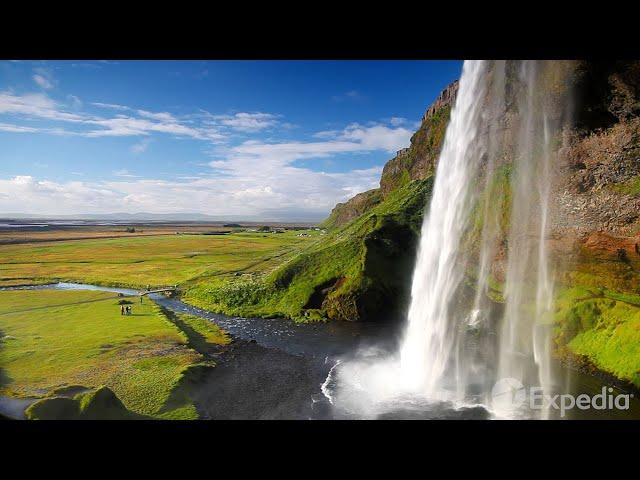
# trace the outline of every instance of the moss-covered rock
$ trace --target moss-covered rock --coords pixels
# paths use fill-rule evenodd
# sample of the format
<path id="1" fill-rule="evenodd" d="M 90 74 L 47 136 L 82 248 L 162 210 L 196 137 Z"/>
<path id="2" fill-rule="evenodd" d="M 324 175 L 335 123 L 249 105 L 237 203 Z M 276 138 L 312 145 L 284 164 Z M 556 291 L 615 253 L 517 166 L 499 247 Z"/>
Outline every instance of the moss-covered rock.
<path id="1" fill-rule="evenodd" d="M 27 419 L 36 420 L 70 420 L 79 419 L 79 403 L 73 399 L 64 397 L 51 397 L 39 400 L 28 407 L 25 411 L 25 415 Z"/>
<path id="2" fill-rule="evenodd" d="M 104 386 L 95 390 L 77 395 L 73 398 L 61 397 L 50 397 L 39 400 L 26 409 L 25 414 L 27 419 L 36 420 L 136 420 L 150 418 L 129 411 L 109 388 Z"/>

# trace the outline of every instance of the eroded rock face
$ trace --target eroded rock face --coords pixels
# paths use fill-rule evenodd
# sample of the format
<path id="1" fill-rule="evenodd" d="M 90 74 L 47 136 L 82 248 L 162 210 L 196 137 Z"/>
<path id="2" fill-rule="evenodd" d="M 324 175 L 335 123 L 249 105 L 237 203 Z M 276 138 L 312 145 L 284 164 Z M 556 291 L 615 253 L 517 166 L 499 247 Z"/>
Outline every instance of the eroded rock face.
<path id="1" fill-rule="evenodd" d="M 553 226 L 558 229 L 572 229 L 581 234 L 587 234 L 592 231 L 605 231 L 615 235 L 636 235 L 640 230 L 640 182 L 640 118 L 619 123 L 604 131 L 597 131 L 585 136 L 574 135 L 567 151 L 564 165 L 559 169 L 558 184 L 555 189 L 555 198 L 557 203 L 556 214 L 553 219 Z"/>
<path id="2" fill-rule="evenodd" d="M 422 118 L 423 122 L 436 114 L 439 110 L 443 108 L 452 106 L 455 102 L 457 96 L 459 85 L 459 81 L 456 80 L 445 88 L 439 95 L 434 102 L 425 112 Z"/>
<path id="3" fill-rule="evenodd" d="M 328 219 L 324 222 L 323 226 L 330 227 L 343 225 L 357 218 L 376 205 L 381 202 L 381 194 L 380 189 L 373 189 L 368 191 L 357 194 L 345 203 L 338 203 L 333 209 Z"/>
<path id="4" fill-rule="evenodd" d="M 387 197 L 391 192 L 412 180 L 422 180 L 433 174 L 442 147 L 451 109 L 455 102 L 458 90 L 458 81 L 455 81 L 444 89 L 423 116 L 421 126 L 412 137 L 410 147 L 398 151 L 395 157 L 387 162 L 383 169 L 380 183 L 380 187 L 383 197 Z"/>

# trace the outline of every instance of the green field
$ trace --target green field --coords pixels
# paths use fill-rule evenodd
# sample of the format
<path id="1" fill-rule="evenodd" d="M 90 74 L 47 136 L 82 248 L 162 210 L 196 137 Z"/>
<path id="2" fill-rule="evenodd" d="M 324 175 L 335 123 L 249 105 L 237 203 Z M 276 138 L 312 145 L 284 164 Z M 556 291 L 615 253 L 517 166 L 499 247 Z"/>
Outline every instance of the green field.
<path id="1" fill-rule="evenodd" d="M 110 388 L 130 411 L 144 415 L 162 418 L 197 418 L 195 408 L 187 401 L 167 407 L 167 400 L 175 394 L 186 371 L 191 367 L 203 363 L 204 357 L 193 343 L 194 336 L 200 339 L 200 346 L 229 343 L 228 337 L 214 325 L 189 316 L 180 316 L 182 323 L 190 326 L 188 333 L 182 330 L 162 312 L 158 306 L 147 300 L 144 304 L 134 303 L 132 316 L 121 316 L 117 295 L 105 292 L 79 291 L 33 290 L 29 291 L 0 291 L 0 394 L 17 397 L 47 397 L 64 387 L 79 386 L 95 388 L 105 385 Z"/>
<path id="2" fill-rule="evenodd" d="M 208 277 L 238 272 L 246 273 L 267 271 L 273 268 L 304 244 L 314 240 L 319 232 L 311 231 L 311 237 L 299 237 L 297 231 L 287 231 L 279 234 L 242 232 L 225 235 L 167 235 L 146 237 L 82 240 L 29 244 L 7 245 L 0 247 L 0 287 L 21 284 L 33 284 L 54 281 L 66 281 L 138 288 L 148 285 L 157 286 L 180 284 L 199 277 Z"/>
<path id="3" fill-rule="evenodd" d="M 193 316 L 164 312 L 147 298 L 142 305 L 135 301 L 132 316 L 121 316 L 117 294 L 94 291 L 24 290 L 0 292 L 0 396 L 51 398 L 63 389 L 80 386 L 94 389 L 104 386 L 111 390 L 128 410 L 136 414 L 158 418 L 197 418 L 197 412 L 184 391 L 183 379 L 193 369 L 214 367 L 208 356 L 212 349 L 230 342 L 228 336 L 212 323 Z M 298 230 L 281 233 L 238 232 L 228 235 L 163 235 L 130 238 L 73 240 L 0 246 L 0 286 L 66 281 L 138 288 L 179 284 L 186 290 L 195 284 L 219 278 L 235 278 L 236 274 L 267 273 L 293 255 L 304 245 L 318 238 L 319 231 L 307 231 L 308 237 L 300 237 Z M 38 406 L 36 417 L 57 406 L 48 400 L 48 404 Z M 75 400 L 77 405 L 85 404 L 90 396 Z"/>

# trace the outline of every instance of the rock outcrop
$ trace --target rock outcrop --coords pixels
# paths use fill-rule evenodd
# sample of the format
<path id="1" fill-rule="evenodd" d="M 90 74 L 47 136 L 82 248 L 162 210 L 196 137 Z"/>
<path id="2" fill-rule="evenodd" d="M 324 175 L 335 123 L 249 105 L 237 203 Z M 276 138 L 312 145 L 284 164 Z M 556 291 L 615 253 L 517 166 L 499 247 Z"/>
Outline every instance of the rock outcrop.
<path id="1" fill-rule="evenodd" d="M 321 226 L 331 228 L 349 223 L 350 222 L 375 206 L 382 200 L 380 189 L 374 189 L 357 194 L 345 203 L 339 203 L 333 208 L 329 217 L 323 222 Z"/>
<path id="2" fill-rule="evenodd" d="M 442 146 L 451 108 L 455 102 L 458 90 L 458 81 L 455 81 L 443 90 L 425 112 L 420 127 L 412 137 L 410 146 L 399 150 L 394 158 L 390 159 L 384 166 L 379 188 L 367 191 L 356 195 L 346 202 L 337 204 L 323 226 L 330 228 L 345 225 L 369 211 L 385 199 L 394 191 L 414 180 L 424 180 L 434 173 L 437 160 Z"/>

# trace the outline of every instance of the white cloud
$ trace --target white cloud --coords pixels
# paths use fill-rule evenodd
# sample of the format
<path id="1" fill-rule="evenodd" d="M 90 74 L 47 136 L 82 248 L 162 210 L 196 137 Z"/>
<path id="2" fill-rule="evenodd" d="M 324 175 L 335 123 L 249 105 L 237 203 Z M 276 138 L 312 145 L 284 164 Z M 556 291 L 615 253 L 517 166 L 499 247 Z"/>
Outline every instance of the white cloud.
<path id="1" fill-rule="evenodd" d="M 79 181 L 60 183 L 23 176 L 0 180 L 0 191 L 7 194 L 0 201 L 0 211 L 16 211 L 46 213 L 102 213 L 118 211 L 143 211 L 156 213 L 197 211 L 214 215 L 242 217 L 256 216 L 285 218 L 297 215 L 317 218 L 327 214 L 337 202 L 344 201 L 354 194 L 377 186 L 382 166 L 343 172 L 322 172 L 303 167 L 300 160 L 332 157 L 338 155 L 383 151 L 390 153 L 408 145 L 412 133 L 398 120 L 389 119 L 388 123 L 352 124 L 343 129 L 315 133 L 313 141 L 290 141 L 277 143 L 263 140 L 249 140 L 234 146 L 225 143 L 233 132 L 254 133 L 282 126 L 279 116 L 261 112 L 215 115 L 205 112 L 189 115 L 177 115 L 167 112 L 154 112 L 114 104 L 98 103 L 93 105 L 107 111 L 103 116 L 67 109 L 74 99 L 68 98 L 64 106 L 42 93 L 19 95 L 6 91 L 0 93 L 0 114 L 32 120 L 37 119 L 61 122 L 60 126 L 25 126 L 8 122 L 0 124 L 0 130 L 19 133 L 43 133 L 89 137 L 125 136 L 140 137 L 130 148 L 134 154 L 146 151 L 154 133 L 201 140 L 214 145 L 214 159 L 208 164 L 211 169 L 206 175 L 185 175 L 170 180 L 142 179 L 125 169 L 112 172 L 117 181 L 83 182 Z"/>
<path id="2" fill-rule="evenodd" d="M 0 113 L 23 117 L 73 123 L 85 129 L 67 130 L 63 128 L 41 128 L 37 131 L 58 135 L 69 135 L 91 137 L 126 136 L 144 136 L 153 133 L 162 133 L 182 137 L 187 137 L 217 143 L 224 141 L 227 137 L 214 126 L 201 124 L 193 126 L 177 119 L 168 112 L 151 112 L 143 110 L 136 110 L 138 116 L 118 114 L 114 117 L 104 117 L 77 112 L 70 112 L 46 95 L 41 93 L 21 95 L 15 95 L 10 92 L 0 92 Z M 105 108 L 114 109 L 122 111 L 133 111 L 128 107 L 112 104 L 99 104 Z M 78 101 L 77 97 L 72 97 Z"/>
<path id="3" fill-rule="evenodd" d="M 80 114 L 67 112 L 60 108 L 60 106 L 46 95 L 39 93 L 28 94 L 20 96 L 5 91 L 0 93 L 0 113 L 22 116 L 29 118 L 38 118 L 58 121 L 73 122 L 82 122 L 86 118 Z"/>
<path id="4" fill-rule="evenodd" d="M 80 182 L 69 182 L 64 184 L 43 180 L 39 181 L 30 176 L 21 175 L 8 180 L 0 180 L 0 191 L 7 192 L 7 200 L 0 203 L 2 207 L 13 211 L 39 213 L 51 212 L 54 207 L 58 213 L 83 210 L 90 211 L 101 208 L 115 200 L 117 194 L 109 189 L 103 188 L 98 185 L 90 185 Z"/>
<path id="5" fill-rule="evenodd" d="M 129 107 L 117 104 L 103 103 L 98 102 L 94 102 L 90 104 L 101 108 L 119 110 L 129 110 Z"/>
<path id="6" fill-rule="evenodd" d="M 6 192 L 6 198 L 0 198 L 0 211 L 14 211 L 46 214 L 107 213 L 120 211 L 162 213 L 197 212 L 220 216 L 249 218 L 259 216 L 263 219 L 279 220 L 293 217 L 318 219 L 327 214 L 337 201 L 343 201 L 356 193 L 376 186 L 380 175 L 381 167 L 342 173 L 330 173 L 316 172 L 306 169 L 286 166 L 278 171 L 274 170 L 258 174 L 248 175 L 237 175 L 206 177 L 190 177 L 178 180 L 139 179 L 124 169 L 113 174 L 121 179 L 116 181 L 59 183 L 36 179 L 30 176 L 19 176 L 6 180 L 0 179 L 0 191 Z"/>
<path id="7" fill-rule="evenodd" d="M 399 127 L 393 128 L 383 125 L 376 125 L 367 127 L 357 124 L 353 124 L 346 128 L 340 138 L 346 140 L 358 142 L 368 150 L 384 150 L 390 153 L 408 145 L 413 132 L 405 128 Z"/>
<path id="8" fill-rule="evenodd" d="M 32 78 L 36 84 L 42 88 L 47 89 L 52 89 L 54 85 L 53 84 L 52 82 L 45 77 L 39 74 L 34 74 Z"/>
<path id="9" fill-rule="evenodd" d="M 30 127 L 11 124 L 4 123 L 0 123 L 0 131 L 10 132 L 15 133 L 32 133 L 39 132 L 37 128 Z"/>
<path id="10" fill-rule="evenodd" d="M 156 113 L 143 110 L 137 110 L 137 112 L 140 116 L 148 118 L 165 122 L 177 122 L 174 116 L 167 112 L 162 112 Z"/>
<path id="11" fill-rule="evenodd" d="M 138 154 L 142 153 L 146 151 L 152 139 L 148 138 L 144 138 L 144 139 L 137 143 L 132 146 L 131 149 L 132 153 L 137 154 Z"/>
<path id="12" fill-rule="evenodd" d="M 326 139 L 331 138 L 336 138 L 341 132 L 338 130 L 328 130 L 324 131 L 321 131 L 314 134 L 313 135 L 314 138 Z"/>
<path id="13" fill-rule="evenodd" d="M 35 68 L 32 78 L 37 85 L 45 90 L 49 90 L 55 88 L 56 81 L 51 70 L 46 68 Z"/>
<path id="14" fill-rule="evenodd" d="M 121 169 L 116 171 L 115 172 L 114 170 L 113 175 L 119 177 L 136 178 L 137 176 L 132 174 L 126 169 Z"/>
<path id="15" fill-rule="evenodd" d="M 67 97 L 68 102 L 72 109 L 79 110 L 82 108 L 83 104 L 82 102 L 77 96 L 69 94 Z"/>
<path id="16" fill-rule="evenodd" d="M 220 121 L 221 124 L 232 128 L 239 131 L 250 132 L 254 132 L 273 127 L 278 123 L 275 115 L 261 112 L 250 113 L 244 112 L 240 112 L 233 115 L 225 115 L 215 116 L 214 118 Z"/>

